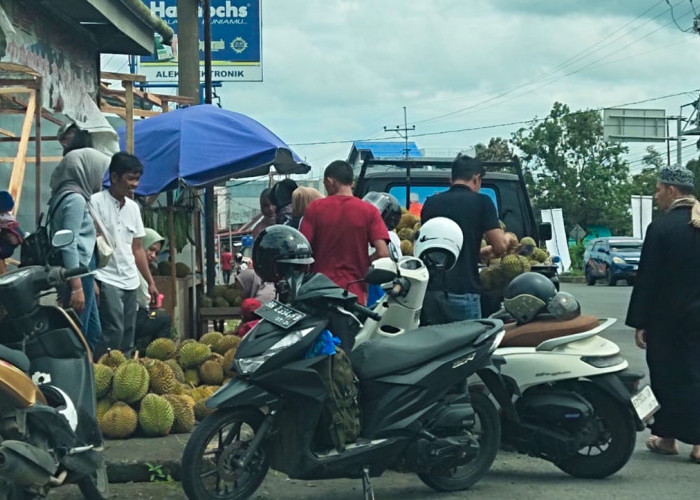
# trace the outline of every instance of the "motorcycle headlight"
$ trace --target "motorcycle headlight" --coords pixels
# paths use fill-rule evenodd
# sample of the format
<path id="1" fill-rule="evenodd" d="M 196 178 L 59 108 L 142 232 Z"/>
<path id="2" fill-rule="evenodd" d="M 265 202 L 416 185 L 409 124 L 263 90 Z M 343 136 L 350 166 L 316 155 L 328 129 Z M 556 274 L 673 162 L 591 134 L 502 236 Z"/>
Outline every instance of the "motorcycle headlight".
<path id="1" fill-rule="evenodd" d="M 616 257 L 613 257 L 612 261 L 617 264 L 626 264 L 626 261 L 623 259 L 619 257 L 615 256 Z"/>
<path id="2" fill-rule="evenodd" d="M 260 368 L 266 361 L 287 348 L 297 343 L 314 330 L 314 326 L 304 329 L 295 331 L 288 334 L 273 345 L 261 355 L 255 357 L 238 359 L 234 361 L 235 367 L 237 372 L 242 375 L 250 375 Z"/>

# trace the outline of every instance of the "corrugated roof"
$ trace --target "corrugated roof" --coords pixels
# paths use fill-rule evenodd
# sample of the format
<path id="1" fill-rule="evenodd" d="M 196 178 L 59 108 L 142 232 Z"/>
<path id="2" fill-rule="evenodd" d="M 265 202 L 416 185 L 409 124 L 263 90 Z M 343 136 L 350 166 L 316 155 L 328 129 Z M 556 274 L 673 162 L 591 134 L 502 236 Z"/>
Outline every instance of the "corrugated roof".
<path id="1" fill-rule="evenodd" d="M 405 156 L 406 143 L 402 141 L 354 141 L 349 157 L 351 162 L 355 159 L 356 155 L 362 152 L 368 152 L 372 158 L 380 159 L 383 158 L 395 158 Z M 423 156 L 414 141 L 408 141 L 409 157 L 418 157 Z"/>

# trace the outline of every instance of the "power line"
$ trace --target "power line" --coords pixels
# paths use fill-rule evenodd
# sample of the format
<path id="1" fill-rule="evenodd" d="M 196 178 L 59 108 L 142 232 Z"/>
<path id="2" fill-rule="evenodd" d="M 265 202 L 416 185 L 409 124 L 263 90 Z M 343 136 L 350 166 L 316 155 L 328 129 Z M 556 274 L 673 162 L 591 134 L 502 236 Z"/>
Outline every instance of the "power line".
<path id="1" fill-rule="evenodd" d="M 669 0 L 666 0 L 667 5 L 668 4 L 673 22 L 680 31 L 684 32 L 688 32 L 692 30 L 692 28 L 685 29 L 681 28 L 681 27 L 677 21 L 674 12 L 674 7 L 670 2 Z M 691 6 L 693 7 L 693 11 L 694 11 L 694 7 L 692 4 L 692 0 L 691 1 Z"/>
<path id="2" fill-rule="evenodd" d="M 522 120 L 496 124 L 465 128 L 447 130 L 436 132 L 429 132 L 418 134 L 414 134 L 413 137 L 421 137 L 463 132 L 489 129 L 515 125 L 534 123 L 545 120 L 547 118 L 531 118 L 533 119 Z M 691 90 L 679 92 L 662 96 L 635 101 L 617 105 L 595 108 L 595 111 L 600 111 L 606 108 L 618 107 L 622 107 L 646 103 L 683 95 L 687 93 L 700 92 L 700 88 Z M 391 140 L 388 138 L 375 138 L 371 139 L 361 139 L 339 140 L 320 141 L 295 143 L 289 143 L 288 146 L 311 146 L 337 144 L 342 144 L 372 140 L 381 141 Z"/>

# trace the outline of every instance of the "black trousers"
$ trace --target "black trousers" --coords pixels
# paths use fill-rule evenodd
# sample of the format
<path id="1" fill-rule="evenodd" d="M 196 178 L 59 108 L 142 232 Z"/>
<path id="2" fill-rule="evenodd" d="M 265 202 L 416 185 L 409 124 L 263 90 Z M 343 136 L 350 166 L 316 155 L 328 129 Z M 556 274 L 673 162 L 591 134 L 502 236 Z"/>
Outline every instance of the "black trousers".
<path id="1" fill-rule="evenodd" d="M 163 337 L 169 337 L 172 321 L 168 313 L 163 310 L 148 310 L 139 308 L 136 314 L 136 341 L 140 340 L 153 339 Z"/>

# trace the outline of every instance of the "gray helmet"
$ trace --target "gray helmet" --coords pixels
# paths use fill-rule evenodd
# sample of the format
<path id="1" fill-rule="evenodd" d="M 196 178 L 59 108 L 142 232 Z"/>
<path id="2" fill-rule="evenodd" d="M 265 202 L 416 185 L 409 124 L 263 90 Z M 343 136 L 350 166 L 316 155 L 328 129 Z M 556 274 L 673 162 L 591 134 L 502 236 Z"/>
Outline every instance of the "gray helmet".
<path id="1" fill-rule="evenodd" d="M 521 324 L 530 322 L 541 312 L 546 309 L 550 301 L 557 293 L 555 286 L 550 279 L 541 274 L 533 272 L 528 272 L 515 277 L 506 288 L 504 294 L 504 308 Z"/>
<path id="2" fill-rule="evenodd" d="M 547 311 L 554 317 L 561 320 L 569 320 L 578 317 L 581 312 L 580 304 L 579 303 L 575 296 L 567 292 L 560 291 L 551 299 L 547 305 Z"/>

